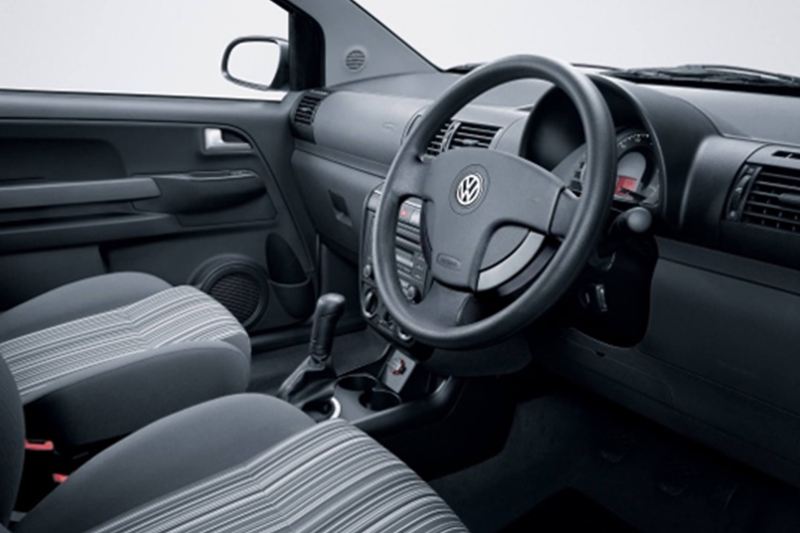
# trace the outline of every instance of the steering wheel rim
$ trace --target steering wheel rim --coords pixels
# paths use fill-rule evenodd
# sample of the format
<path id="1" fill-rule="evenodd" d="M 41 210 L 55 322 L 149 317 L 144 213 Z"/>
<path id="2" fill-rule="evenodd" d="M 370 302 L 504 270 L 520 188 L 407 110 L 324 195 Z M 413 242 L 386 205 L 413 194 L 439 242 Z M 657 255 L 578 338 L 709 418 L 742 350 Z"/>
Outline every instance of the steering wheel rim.
<path id="1" fill-rule="evenodd" d="M 420 341 L 435 347 L 453 350 L 490 345 L 520 330 L 547 311 L 566 292 L 585 265 L 601 233 L 612 201 L 616 156 L 614 128 L 609 109 L 599 90 L 585 74 L 562 62 L 539 56 L 520 55 L 502 59 L 478 68 L 455 83 L 430 106 L 406 138 L 389 169 L 375 220 L 372 242 L 377 290 L 386 308 L 400 326 Z M 446 152 L 431 160 L 423 157 L 428 142 L 443 123 L 476 97 L 500 84 L 528 77 L 549 81 L 566 93 L 578 110 L 586 137 L 587 155 L 582 192 L 579 200 L 568 192 L 563 182 L 544 169 L 517 156 L 491 150 L 463 148 Z M 434 319 L 443 305 L 462 305 L 463 300 L 452 295 L 476 290 L 478 266 L 493 231 L 505 224 L 519 224 L 546 235 L 564 238 L 540 274 L 506 307 L 489 316 L 470 323 L 459 324 L 457 318 L 441 324 Z M 426 229 L 431 238 L 429 264 L 439 289 L 426 296 L 427 313 L 405 299 L 399 282 L 395 254 L 396 224 L 401 203 L 409 197 L 423 198 Z"/>

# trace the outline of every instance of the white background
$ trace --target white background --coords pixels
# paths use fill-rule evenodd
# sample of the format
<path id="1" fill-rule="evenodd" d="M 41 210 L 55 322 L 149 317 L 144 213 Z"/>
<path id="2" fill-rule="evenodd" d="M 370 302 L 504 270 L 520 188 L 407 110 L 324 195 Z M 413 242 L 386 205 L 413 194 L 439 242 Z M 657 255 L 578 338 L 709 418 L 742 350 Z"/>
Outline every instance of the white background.
<path id="1" fill-rule="evenodd" d="M 645 66 L 666 66 L 687 63 L 724 63 L 775 70 L 800 75 L 800 0 L 499 0 L 489 1 L 467 0 L 357 0 L 440 66 L 446 67 L 466 62 L 483 61 L 517 53 L 535 53 L 573 62 L 599 63 L 622 67 Z"/>
<path id="2" fill-rule="evenodd" d="M 514 53 L 538 53 L 570 61 L 608 64 L 622 67 L 704 62 L 721 62 L 800 74 L 800 0 L 492 0 L 363 0 L 359 1 L 439 66 L 491 59 Z M 259 97 L 258 93 L 229 84 L 219 75 L 219 63 L 224 46 L 235 37 L 252 34 L 287 36 L 287 15 L 268 0 L 0 0 L 0 87 L 13 88 L 247 97 Z"/>
<path id="3" fill-rule="evenodd" d="M 186 95 L 259 97 L 260 93 L 233 85 L 220 75 L 220 63 L 224 48 L 233 38 L 248 35 L 288 36 L 288 15 L 269 0 L 0 0 L 0 88 L 13 88 Z"/>

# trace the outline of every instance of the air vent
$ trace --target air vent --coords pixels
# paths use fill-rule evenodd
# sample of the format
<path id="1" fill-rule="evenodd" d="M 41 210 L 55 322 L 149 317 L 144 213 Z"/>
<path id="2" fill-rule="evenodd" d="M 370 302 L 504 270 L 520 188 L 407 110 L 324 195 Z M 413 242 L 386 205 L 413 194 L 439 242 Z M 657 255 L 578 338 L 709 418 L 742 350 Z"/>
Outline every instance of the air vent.
<path id="1" fill-rule="evenodd" d="M 446 150 L 446 140 L 448 132 L 453 122 L 448 121 L 439 129 L 433 139 L 429 142 L 426 150 L 426 154 L 434 157 Z"/>
<path id="2" fill-rule="evenodd" d="M 296 109 L 294 116 L 294 123 L 310 126 L 313 122 L 318 107 L 322 100 L 329 95 L 329 92 L 320 90 L 310 90 L 303 95 Z"/>
<path id="3" fill-rule="evenodd" d="M 800 233 L 800 171 L 770 166 L 764 166 L 757 174 L 747 194 L 742 208 L 740 220 L 745 223 L 773 229 L 795 233 Z"/>
<path id="4" fill-rule="evenodd" d="M 495 126 L 468 122 L 457 122 L 447 121 L 438 131 L 427 147 L 426 154 L 430 156 L 435 156 L 450 149 L 465 147 L 470 147 L 489 148 L 500 127 Z"/>
<path id="5" fill-rule="evenodd" d="M 367 55 L 365 50 L 361 48 L 355 48 L 348 51 L 345 57 L 345 65 L 348 70 L 352 72 L 358 72 L 364 68 L 367 60 Z"/>
<path id="6" fill-rule="evenodd" d="M 467 147 L 473 147 L 488 148 L 491 144 L 495 136 L 500 128 L 496 126 L 466 122 L 462 122 L 457 127 L 454 132 L 448 148 Z"/>
<path id="7" fill-rule="evenodd" d="M 772 155 L 777 158 L 793 160 L 800 160 L 800 152 L 796 152 L 784 150 L 778 150 L 780 151 L 775 151 Z"/>

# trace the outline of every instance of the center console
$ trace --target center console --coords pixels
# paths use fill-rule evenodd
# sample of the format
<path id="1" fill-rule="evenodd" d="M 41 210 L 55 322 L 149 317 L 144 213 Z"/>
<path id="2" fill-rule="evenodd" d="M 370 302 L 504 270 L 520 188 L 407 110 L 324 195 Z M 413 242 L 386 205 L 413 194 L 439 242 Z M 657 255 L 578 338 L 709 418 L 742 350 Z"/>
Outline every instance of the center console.
<path id="1" fill-rule="evenodd" d="M 496 380 L 465 380 L 437 373 L 425 363 L 434 349 L 418 342 L 398 325 L 382 302 L 376 285 L 372 241 L 376 213 L 381 199 L 381 187 L 370 192 L 364 205 L 359 247 L 359 295 L 361 311 L 368 326 L 385 339 L 381 349 L 363 365 L 339 374 L 334 363 L 337 351 L 334 341 L 337 320 L 344 308 L 344 300 L 340 295 L 328 294 L 321 296 L 315 309 L 308 357 L 287 379 L 279 390 L 279 396 L 294 404 L 317 421 L 340 418 L 348 421 L 375 437 L 418 471 L 430 477 L 440 476 L 489 457 L 501 448 L 510 424 L 512 410 L 503 391 L 497 388 Z M 396 231 L 396 264 L 399 281 L 408 302 L 421 302 L 431 288 L 432 278 L 425 256 L 422 234 L 422 203 L 411 198 L 400 206 Z M 475 418 L 481 418 L 482 432 L 474 434 Z M 470 446 L 460 446 L 468 438 Z"/>
<path id="2" fill-rule="evenodd" d="M 382 186 L 373 190 L 366 202 L 360 240 L 360 292 L 362 313 L 369 324 L 386 337 L 404 347 L 414 346 L 414 339 L 397 324 L 387 310 L 380 298 L 375 284 L 372 248 L 372 236 L 375 216 L 382 192 Z M 406 298 L 411 302 L 418 302 L 423 298 L 430 286 L 431 281 L 430 272 L 422 249 L 421 224 L 422 206 L 420 200 L 410 199 L 402 203 L 398 216 L 398 223 L 396 233 L 396 260 L 399 280 Z"/>

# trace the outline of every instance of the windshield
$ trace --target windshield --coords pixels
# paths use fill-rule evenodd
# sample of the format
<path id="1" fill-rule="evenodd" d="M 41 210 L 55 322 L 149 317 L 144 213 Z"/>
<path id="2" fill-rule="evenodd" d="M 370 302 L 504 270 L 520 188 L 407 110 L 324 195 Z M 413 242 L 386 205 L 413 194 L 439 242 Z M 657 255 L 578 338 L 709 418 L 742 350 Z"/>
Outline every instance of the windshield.
<path id="1" fill-rule="evenodd" d="M 434 64 L 444 69 L 464 64 L 485 62 L 509 55 L 527 53 L 549 56 L 570 62 L 622 68 L 675 66 L 685 64 L 725 64 L 800 75 L 800 30 L 800 0 L 547 0 L 401 0 L 356 0 L 364 7 Z"/>

